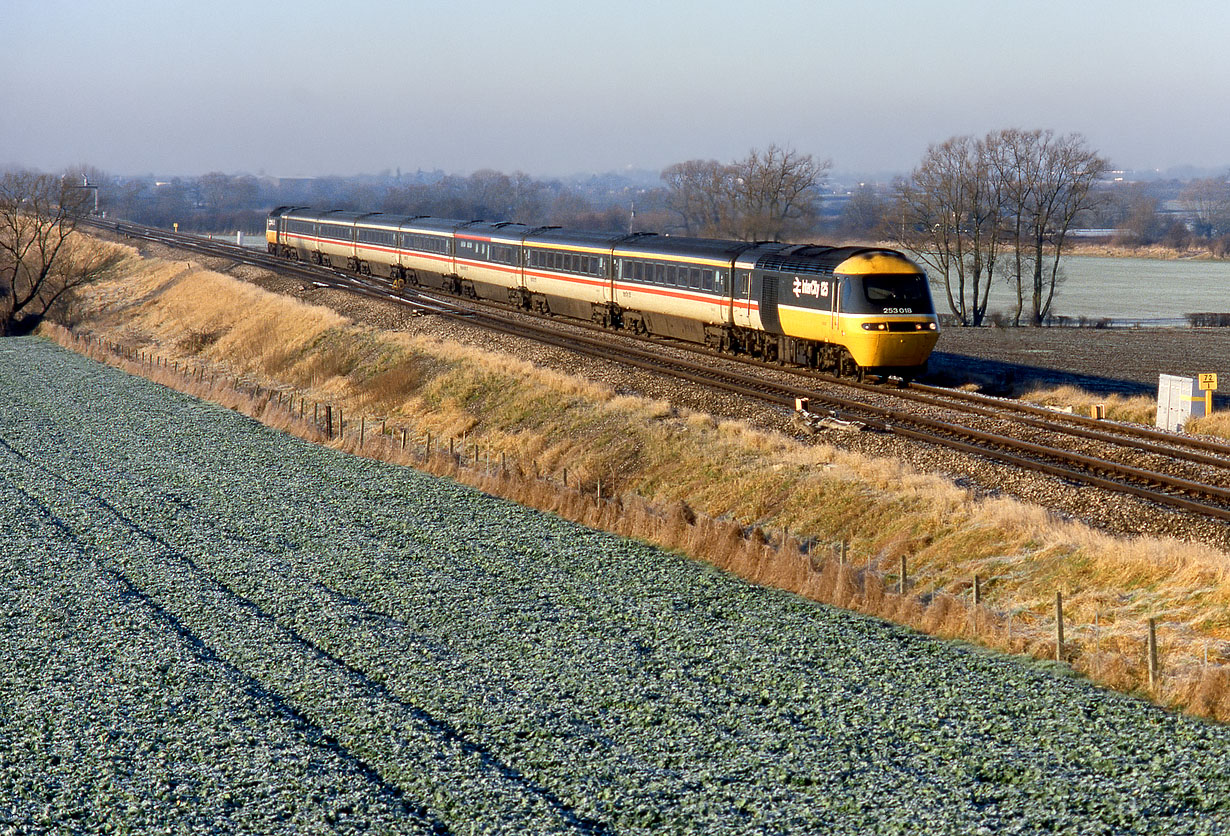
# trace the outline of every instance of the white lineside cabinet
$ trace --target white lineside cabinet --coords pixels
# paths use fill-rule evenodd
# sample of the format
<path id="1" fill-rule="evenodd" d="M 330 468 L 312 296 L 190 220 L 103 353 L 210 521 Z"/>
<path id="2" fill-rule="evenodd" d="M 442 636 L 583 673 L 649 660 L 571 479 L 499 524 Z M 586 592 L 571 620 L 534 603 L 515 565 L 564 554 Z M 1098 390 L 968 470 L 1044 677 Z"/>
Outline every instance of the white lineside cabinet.
<path id="1" fill-rule="evenodd" d="M 1181 430 L 1188 419 L 1205 416 L 1205 399 L 1197 378 L 1160 374 L 1159 380 L 1156 424 L 1158 428 L 1176 432 Z"/>

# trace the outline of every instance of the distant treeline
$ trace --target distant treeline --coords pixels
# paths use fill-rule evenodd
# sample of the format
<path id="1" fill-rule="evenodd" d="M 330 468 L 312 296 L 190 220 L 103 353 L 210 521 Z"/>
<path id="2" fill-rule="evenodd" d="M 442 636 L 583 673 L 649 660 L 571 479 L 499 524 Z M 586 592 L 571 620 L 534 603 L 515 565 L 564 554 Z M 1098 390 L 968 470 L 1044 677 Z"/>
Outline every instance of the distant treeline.
<path id="1" fill-rule="evenodd" d="M 1191 327 L 1230 327 L 1230 313 L 1197 312 L 1184 314 Z"/>
<path id="2" fill-rule="evenodd" d="M 827 184 L 828 163 L 775 145 L 728 164 L 697 160 L 670 166 L 664 172 L 642 171 L 547 179 L 483 169 L 465 176 L 440 172 L 388 173 L 351 177 L 287 178 L 216 173 L 162 180 L 152 177 L 121 178 L 85 166 L 69 173 L 69 177 L 83 177 L 98 188 L 99 208 L 109 216 L 161 227 L 177 224 L 184 231 L 261 233 L 270 208 L 289 205 L 352 211 L 498 221 L 615 232 L 639 230 L 748 239 L 785 236 L 789 240 L 813 240 L 876 235 L 882 216 L 864 188 L 856 195 L 834 194 Z M 681 172 L 707 174 L 705 178 L 680 176 Z"/>

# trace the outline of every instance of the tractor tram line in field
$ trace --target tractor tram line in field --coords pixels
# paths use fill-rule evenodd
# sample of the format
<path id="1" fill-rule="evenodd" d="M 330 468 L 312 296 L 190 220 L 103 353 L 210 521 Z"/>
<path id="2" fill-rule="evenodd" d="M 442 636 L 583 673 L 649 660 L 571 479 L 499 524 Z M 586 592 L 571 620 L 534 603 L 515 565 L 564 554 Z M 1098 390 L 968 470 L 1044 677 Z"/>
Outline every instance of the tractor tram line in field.
<path id="1" fill-rule="evenodd" d="M 406 286 L 396 290 L 389 281 L 344 270 L 296 262 L 229 243 L 123 223 L 93 223 L 122 235 L 267 269 L 312 283 L 410 307 L 414 312 L 460 319 L 479 327 L 538 342 L 789 409 L 817 427 L 847 427 L 885 433 L 1039 473 L 1070 483 L 1125 494 L 1202 518 L 1230 521 L 1230 445 L 1064 413 L 1014 401 L 923 384 L 875 385 L 802 368 L 732 356 L 680 341 L 615 332 L 595 323 L 526 312 L 493 301 L 451 296 L 441 291 Z M 680 352 L 701 356 L 697 361 L 682 359 Z"/>

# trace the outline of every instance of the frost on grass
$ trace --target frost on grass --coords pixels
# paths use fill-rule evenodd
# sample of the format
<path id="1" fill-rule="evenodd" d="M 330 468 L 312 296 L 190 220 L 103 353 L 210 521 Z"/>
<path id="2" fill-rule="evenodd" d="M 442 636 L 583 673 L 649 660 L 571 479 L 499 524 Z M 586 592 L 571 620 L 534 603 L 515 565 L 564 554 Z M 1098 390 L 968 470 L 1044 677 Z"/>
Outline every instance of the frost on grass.
<path id="1" fill-rule="evenodd" d="M 40 830 L 105 829 L 246 832 L 636 833 L 995 832 L 1216 833 L 1230 825 L 1230 733 L 1006 658 L 971 651 L 735 580 L 684 559 L 562 522 L 436 479 L 309 445 L 34 340 L 6 340 L 0 355 L 0 618 L 0 824 Z"/>

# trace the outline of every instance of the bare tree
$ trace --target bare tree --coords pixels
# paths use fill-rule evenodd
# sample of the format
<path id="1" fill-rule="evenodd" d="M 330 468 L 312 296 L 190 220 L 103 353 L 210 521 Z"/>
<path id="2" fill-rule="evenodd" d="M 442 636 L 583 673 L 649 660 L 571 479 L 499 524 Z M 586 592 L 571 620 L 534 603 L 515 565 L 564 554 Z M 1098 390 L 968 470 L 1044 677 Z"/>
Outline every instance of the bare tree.
<path id="1" fill-rule="evenodd" d="M 1014 247 L 1013 276 L 1017 297 L 1014 324 L 1020 325 L 1028 301 L 1028 323 L 1035 326 L 1043 324 L 1050 313 L 1055 291 L 1061 276 L 1061 260 L 1068 236 L 1077 217 L 1094 207 L 1093 187 L 1108 168 L 1108 162 L 1086 146 L 1084 138 L 1079 134 L 1056 136 L 1053 131 L 1010 129 L 991 134 L 986 140 L 1005 196 L 1007 217 Z"/>
<path id="2" fill-rule="evenodd" d="M 667 185 L 668 205 L 678 215 L 682 228 L 690 234 L 712 237 L 731 237 L 746 240 L 780 240 L 789 236 L 805 234 L 811 230 L 817 217 L 819 190 L 832 163 L 771 144 L 764 151 L 753 149 L 746 158 L 725 165 L 714 160 L 693 160 L 673 165 L 663 171 L 662 178 Z"/>
<path id="3" fill-rule="evenodd" d="M 746 158 L 734 164 L 734 188 L 737 237 L 747 240 L 780 240 L 809 231 L 814 225 L 818 212 L 819 195 L 818 189 L 826 179 L 832 161 L 817 161 L 812 156 L 773 144 L 763 151 L 753 149 Z"/>
<path id="4" fill-rule="evenodd" d="M 838 225 L 840 233 L 848 237 L 865 239 L 882 235 L 886 221 L 886 215 L 890 209 L 889 202 L 870 184 L 861 184 L 850 196 L 842 210 Z"/>
<path id="5" fill-rule="evenodd" d="M 1159 213 L 1160 201 L 1156 196 L 1150 194 L 1137 183 L 1129 188 L 1120 198 L 1124 214 L 1118 224 L 1118 230 L 1115 236 L 1116 243 L 1134 246 L 1150 245 L 1156 243 L 1163 238 L 1167 231 Z"/>
<path id="6" fill-rule="evenodd" d="M 721 164 L 715 160 L 691 160 L 672 165 L 664 169 L 661 176 L 667 187 L 667 205 L 678 217 L 683 230 L 689 234 L 710 237 L 717 237 L 733 234 L 734 208 L 734 181 L 736 174 L 733 166 Z"/>
<path id="7" fill-rule="evenodd" d="M 1193 232 L 1200 237 L 1211 239 L 1230 233 L 1230 179 L 1224 176 L 1192 180 L 1181 192 L 1179 198 L 1181 204 L 1193 216 Z"/>
<path id="8" fill-rule="evenodd" d="M 1003 192 L 997 179 L 991 176 L 990 150 L 985 142 L 966 136 L 952 138 L 941 144 L 930 146 L 922 163 L 908 179 L 897 183 L 900 221 L 898 236 L 901 244 L 932 269 L 937 281 L 943 283 L 949 307 L 962 325 L 979 326 L 986 316 L 990 287 L 1000 258 L 1004 228 L 1002 224 Z"/>
<path id="9" fill-rule="evenodd" d="M 99 246 L 74 246 L 70 242 L 79 220 L 93 204 L 93 195 L 73 182 L 57 176 L 30 172 L 9 172 L 0 177 L 0 337 L 14 333 L 18 325 L 41 319 L 50 308 L 74 289 L 95 279 L 116 264 L 121 256 Z"/>

